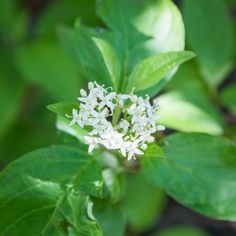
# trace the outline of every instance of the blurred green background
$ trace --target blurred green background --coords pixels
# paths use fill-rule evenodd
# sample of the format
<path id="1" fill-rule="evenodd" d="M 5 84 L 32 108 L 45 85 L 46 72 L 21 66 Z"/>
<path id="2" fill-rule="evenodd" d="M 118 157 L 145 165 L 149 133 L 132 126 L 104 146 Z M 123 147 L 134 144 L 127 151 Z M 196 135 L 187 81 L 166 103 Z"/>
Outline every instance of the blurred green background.
<path id="1" fill-rule="evenodd" d="M 61 142 L 55 127 L 55 116 L 46 109 L 47 105 L 55 102 L 66 101 L 75 101 L 80 89 L 87 82 L 81 72 L 77 59 L 76 54 L 70 46 L 71 41 L 69 27 L 73 27 L 75 20 L 79 17 L 85 25 L 96 27 L 103 26 L 103 22 L 96 15 L 95 10 L 96 0 L 0 0 L 0 168 L 2 169 L 11 161 L 31 150 Z M 179 7 L 182 13 L 186 29 L 186 47 L 199 55 L 193 61 L 182 66 L 160 97 L 160 103 L 165 105 L 166 109 L 161 112 L 166 116 L 165 125 L 170 128 L 169 132 L 176 130 L 187 132 L 192 131 L 204 132 L 216 135 L 225 135 L 236 143 L 236 71 L 235 67 L 236 59 L 236 0 L 184 0 L 182 1 L 174 1 Z M 144 212 L 143 220 L 138 219 L 131 224 L 137 225 L 136 229 L 145 232 L 141 235 L 151 235 L 158 229 L 156 236 L 173 236 L 236 235 L 236 224 L 210 220 L 182 207 L 171 199 L 161 195 L 158 202 L 149 199 L 158 211 L 151 213 L 159 215 L 150 227 L 148 220 L 145 226 L 145 207 L 139 210 Z M 61 30 L 68 31 L 67 37 L 61 37 Z M 135 235 L 134 230 L 130 228 L 130 235 Z M 131 186 L 135 186 L 135 179 L 131 180 Z M 174 115 L 178 114 L 177 120 Z M 144 187 L 145 191 L 150 191 Z M 134 211 L 130 210 L 130 215 Z"/>

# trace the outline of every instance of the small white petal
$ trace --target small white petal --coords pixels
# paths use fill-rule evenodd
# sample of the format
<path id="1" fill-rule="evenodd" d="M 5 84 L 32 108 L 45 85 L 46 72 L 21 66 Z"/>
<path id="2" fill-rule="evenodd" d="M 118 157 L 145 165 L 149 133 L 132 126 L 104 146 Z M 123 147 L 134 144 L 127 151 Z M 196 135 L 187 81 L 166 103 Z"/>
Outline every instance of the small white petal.
<path id="1" fill-rule="evenodd" d="M 147 148 L 147 144 L 143 143 L 141 146 L 141 149 L 146 150 Z"/>
<path id="2" fill-rule="evenodd" d="M 80 93 L 82 97 L 86 97 L 87 95 L 86 91 L 83 89 L 82 90 L 81 88 Z"/>
<path id="3" fill-rule="evenodd" d="M 164 131 L 165 130 L 165 126 L 161 125 L 157 125 L 156 127 L 157 131 Z"/>
<path id="4" fill-rule="evenodd" d="M 93 82 L 89 82 L 88 85 L 89 90 L 95 89 L 94 88 L 94 83 Z"/>

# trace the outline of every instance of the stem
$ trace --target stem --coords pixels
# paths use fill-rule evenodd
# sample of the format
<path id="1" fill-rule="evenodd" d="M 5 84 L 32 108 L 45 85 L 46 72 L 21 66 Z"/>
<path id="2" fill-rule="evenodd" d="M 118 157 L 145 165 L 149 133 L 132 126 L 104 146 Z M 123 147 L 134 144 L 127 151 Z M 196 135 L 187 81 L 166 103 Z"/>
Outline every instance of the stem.
<path id="1" fill-rule="evenodd" d="M 118 123 L 120 116 L 121 111 L 120 107 L 116 107 L 118 108 L 115 108 L 113 115 L 112 124 L 114 126 Z"/>

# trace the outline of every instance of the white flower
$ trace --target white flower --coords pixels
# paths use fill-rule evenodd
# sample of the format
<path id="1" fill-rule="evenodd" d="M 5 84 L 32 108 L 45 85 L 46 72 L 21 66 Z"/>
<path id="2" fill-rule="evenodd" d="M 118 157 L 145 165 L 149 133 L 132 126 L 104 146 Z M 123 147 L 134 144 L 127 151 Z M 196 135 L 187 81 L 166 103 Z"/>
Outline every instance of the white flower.
<path id="1" fill-rule="evenodd" d="M 85 136 L 85 141 L 89 146 L 88 151 L 92 152 L 98 145 L 102 145 L 108 149 L 113 150 L 118 150 L 123 156 L 128 158 L 128 160 L 135 159 L 137 155 L 144 155 L 142 150 L 146 150 L 147 144 L 156 141 L 152 135 L 158 131 L 163 131 L 165 127 L 163 125 L 157 124 L 160 118 L 158 113 L 157 104 L 151 105 L 148 95 L 144 98 L 133 94 L 133 90 L 130 94 L 118 94 L 113 92 L 111 88 L 106 89 L 95 82 L 89 82 L 88 87 L 90 92 L 87 92 L 83 89 L 80 90 L 81 97 L 77 98 L 80 102 L 80 110 L 72 109 L 72 116 L 66 116 L 72 119 L 70 125 L 78 124 L 79 126 L 88 128 L 90 129 L 89 136 Z M 119 115 L 115 111 L 113 115 L 113 110 L 118 111 Z"/>
<path id="2" fill-rule="evenodd" d="M 86 104 L 88 104 L 92 107 L 95 107 L 97 104 L 97 98 L 95 96 L 91 95 L 86 97 L 78 97 L 78 99 L 81 103 L 82 102 Z"/>
<path id="3" fill-rule="evenodd" d="M 82 97 L 87 97 L 87 94 L 85 90 L 83 88 L 82 90 L 81 88 L 80 93 Z"/>
<path id="4" fill-rule="evenodd" d="M 88 152 L 91 153 L 99 142 L 99 139 L 95 137 L 86 136 L 84 137 L 87 144 L 89 145 Z"/>
<path id="5" fill-rule="evenodd" d="M 108 112 L 107 108 L 105 108 L 100 112 L 94 110 L 91 112 L 92 118 L 92 124 L 95 126 L 100 123 L 100 124 L 105 123 L 107 122 L 106 117 Z"/>
<path id="6" fill-rule="evenodd" d="M 121 94 L 117 94 L 116 97 L 117 105 L 124 106 L 124 101 L 128 99 L 130 96 L 129 95 Z"/>
<path id="7" fill-rule="evenodd" d="M 138 149 L 138 140 L 133 141 L 135 142 L 128 142 L 126 146 L 127 146 L 128 158 L 128 160 L 130 160 L 136 155 L 134 154 L 141 155 L 144 153 L 142 151 Z"/>
<path id="8" fill-rule="evenodd" d="M 161 125 L 157 125 L 156 128 L 157 131 L 164 131 L 165 130 L 165 126 Z"/>
<path id="9" fill-rule="evenodd" d="M 122 133 L 126 134 L 128 130 L 130 125 L 129 122 L 123 119 L 119 122 L 119 123 L 117 127 L 118 129 L 122 129 Z"/>
<path id="10" fill-rule="evenodd" d="M 75 109 L 73 109 L 72 112 L 72 116 L 73 118 L 71 122 L 70 121 L 70 125 L 74 125 L 76 122 L 79 126 L 83 127 L 84 125 L 82 121 L 80 116 L 79 115 L 77 110 Z"/>
<path id="11" fill-rule="evenodd" d="M 110 108 L 111 112 L 113 111 L 114 107 L 114 105 L 112 101 L 115 97 L 117 95 L 113 92 L 110 93 L 103 98 L 98 107 L 99 110 L 106 106 L 109 108 Z"/>
<path id="12" fill-rule="evenodd" d="M 94 83 L 93 82 L 89 82 L 88 85 L 89 90 L 95 89 L 94 88 Z"/>
<path id="13" fill-rule="evenodd" d="M 112 130 L 108 130 L 107 132 L 102 135 L 101 136 L 102 140 L 103 138 L 103 145 L 109 149 L 119 149 L 120 147 L 120 145 L 123 141 L 122 134 L 116 131 Z"/>

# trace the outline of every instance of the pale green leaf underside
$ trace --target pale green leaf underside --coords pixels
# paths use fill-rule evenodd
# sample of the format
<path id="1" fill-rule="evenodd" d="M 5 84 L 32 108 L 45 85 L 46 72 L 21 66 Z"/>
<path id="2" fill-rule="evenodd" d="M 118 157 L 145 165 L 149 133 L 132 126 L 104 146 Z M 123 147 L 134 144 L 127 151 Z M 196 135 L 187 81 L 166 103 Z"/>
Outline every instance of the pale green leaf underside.
<path id="1" fill-rule="evenodd" d="M 144 90 L 154 86 L 155 85 L 159 82 L 173 69 L 179 66 L 179 65 L 195 56 L 196 55 L 192 52 L 186 51 L 182 51 L 178 52 L 173 52 L 158 54 L 160 55 L 150 57 L 140 62 L 134 69 L 129 78 L 128 89 L 129 90 L 130 90 L 134 87 L 136 91 Z"/>
<path id="2" fill-rule="evenodd" d="M 215 135 L 219 135 L 223 133 L 222 123 L 218 115 L 217 111 L 207 99 L 197 90 L 195 90 L 199 92 L 198 96 L 196 97 L 193 90 L 192 96 L 191 98 L 191 93 L 187 94 L 183 91 L 173 91 L 160 96 L 156 100 L 160 107 L 159 112 L 161 116 L 161 123 L 167 127 L 185 132 L 201 132 L 210 134 Z"/>
<path id="3" fill-rule="evenodd" d="M 163 152 L 155 145 L 151 146 L 142 159 L 142 168 L 145 175 L 151 183 L 164 189 L 170 195 L 183 204 L 209 217 L 224 220 L 236 220 L 236 209 L 235 205 L 236 197 L 236 147 L 228 140 L 222 137 L 217 137 L 204 134 L 183 134 L 179 133 L 169 136 L 165 141 L 166 145 L 163 148 Z"/>

